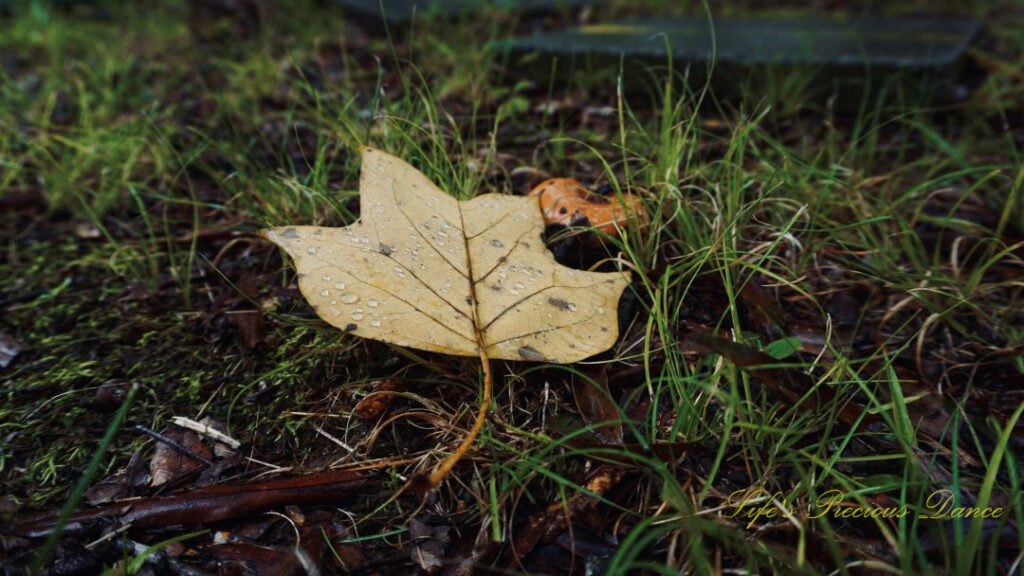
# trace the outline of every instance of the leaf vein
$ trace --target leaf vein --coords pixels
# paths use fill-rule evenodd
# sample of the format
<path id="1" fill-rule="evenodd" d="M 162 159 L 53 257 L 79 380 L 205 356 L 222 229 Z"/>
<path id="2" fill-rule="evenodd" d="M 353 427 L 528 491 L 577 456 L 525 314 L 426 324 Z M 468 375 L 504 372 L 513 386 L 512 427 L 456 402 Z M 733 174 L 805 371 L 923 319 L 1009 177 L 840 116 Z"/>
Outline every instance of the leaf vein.
<path id="1" fill-rule="evenodd" d="M 491 268 L 481 277 L 473 282 L 474 286 L 478 285 L 486 280 L 496 269 L 502 265 L 521 243 L 523 237 L 533 230 L 527 230 L 521 233 L 512 246 L 504 255 L 496 259 L 495 265 Z"/>
<path id="2" fill-rule="evenodd" d="M 551 326 L 538 330 L 506 338 L 499 341 L 487 344 L 490 347 L 502 344 L 506 342 L 548 332 L 560 330 L 588 322 L 598 315 L 593 312 L 590 316 L 572 323 L 560 326 Z"/>
<path id="3" fill-rule="evenodd" d="M 434 252 L 438 255 L 453 269 L 459 274 L 468 280 L 469 280 L 468 276 L 465 274 L 455 265 L 426 237 L 404 209 L 404 207 L 396 201 L 396 206 L 398 210 L 412 226 L 415 231 Z"/>
<path id="4" fill-rule="evenodd" d="M 482 331 L 486 331 L 488 329 L 499 319 L 507 313 L 528 300 L 548 290 L 556 288 L 579 289 L 587 289 L 599 284 L 595 283 L 585 286 L 575 287 L 556 285 L 547 286 L 530 294 L 525 296 L 507 307 L 498 314 L 483 327 Z"/>

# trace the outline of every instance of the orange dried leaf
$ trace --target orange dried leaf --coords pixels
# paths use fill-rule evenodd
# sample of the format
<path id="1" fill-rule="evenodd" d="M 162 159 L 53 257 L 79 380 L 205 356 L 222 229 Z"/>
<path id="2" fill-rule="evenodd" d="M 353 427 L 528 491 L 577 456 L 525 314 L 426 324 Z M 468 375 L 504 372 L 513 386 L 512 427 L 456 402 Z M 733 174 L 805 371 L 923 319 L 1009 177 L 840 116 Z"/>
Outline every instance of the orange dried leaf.
<path id="1" fill-rule="evenodd" d="M 577 180 L 570 178 L 552 178 L 542 182 L 532 189 L 528 195 L 539 197 L 540 205 L 546 224 L 558 224 L 566 226 L 578 225 L 584 219 L 594 228 L 610 236 L 618 236 L 618 230 L 624 227 L 628 219 L 633 218 L 643 219 L 644 215 L 640 198 L 631 194 L 625 194 L 621 197 L 606 197 L 592 192 Z"/>

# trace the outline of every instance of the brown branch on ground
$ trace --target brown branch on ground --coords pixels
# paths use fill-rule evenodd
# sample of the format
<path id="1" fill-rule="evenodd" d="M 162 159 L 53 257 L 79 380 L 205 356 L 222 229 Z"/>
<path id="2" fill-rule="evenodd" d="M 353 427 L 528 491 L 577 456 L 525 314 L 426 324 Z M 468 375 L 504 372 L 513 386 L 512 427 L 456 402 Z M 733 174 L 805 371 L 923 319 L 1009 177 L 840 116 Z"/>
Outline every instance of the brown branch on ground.
<path id="1" fill-rule="evenodd" d="M 62 530 L 65 534 L 83 532 L 90 524 L 106 519 L 137 528 L 149 528 L 179 525 L 194 525 L 257 514 L 286 505 L 313 505 L 334 502 L 346 496 L 365 483 L 368 475 L 359 471 L 341 470 L 319 474 L 240 486 L 215 486 L 184 493 L 118 502 L 74 514 Z M 24 522 L 15 528 L 15 532 L 31 538 L 45 537 L 55 528 L 56 514 Z"/>

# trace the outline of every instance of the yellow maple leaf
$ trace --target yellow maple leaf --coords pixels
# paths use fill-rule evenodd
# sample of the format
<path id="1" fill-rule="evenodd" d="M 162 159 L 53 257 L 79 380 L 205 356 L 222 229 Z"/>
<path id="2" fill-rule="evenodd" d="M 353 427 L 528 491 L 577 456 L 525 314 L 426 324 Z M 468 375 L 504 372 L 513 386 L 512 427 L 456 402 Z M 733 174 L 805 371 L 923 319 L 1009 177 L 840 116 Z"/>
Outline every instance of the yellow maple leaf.
<path id="1" fill-rule="evenodd" d="M 289 252 L 299 273 L 299 288 L 321 318 L 331 324 L 355 335 L 428 351 L 480 357 L 484 367 L 484 396 L 480 416 L 463 446 L 467 446 L 479 431 L 490 395 L 489 358 L 567 363 L 578 361 L 608 349 L 618 339 L 617 302 L 629 279 L 623 274 L 579 271 L 557 264 L 541 238 L 545 223 L 536 198 L 486 194 L 464 202 L 447 195 L 409 164 L 384 152 L 364 147 L 360 183 L 361 221 L 348 227 L 286 226 L 264 231 L 265 236 Z M 434 485 L 462 454 L 458 452 L 431 477 Z"/>

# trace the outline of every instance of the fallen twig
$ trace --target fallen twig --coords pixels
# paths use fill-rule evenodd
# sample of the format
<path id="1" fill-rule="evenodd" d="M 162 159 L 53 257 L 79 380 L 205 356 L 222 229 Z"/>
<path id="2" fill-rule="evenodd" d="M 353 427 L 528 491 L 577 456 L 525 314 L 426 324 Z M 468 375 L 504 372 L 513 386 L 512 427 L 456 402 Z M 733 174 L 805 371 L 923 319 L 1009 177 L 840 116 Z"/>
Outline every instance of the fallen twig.
<path id="1" fill-rule="evenodd" d="M 307 505 L 333 502 L 345 496 L 365 482 L 367 475 L 356 471 L 342 470 L 322 474 L 278 480 L 264 483 L 238 486 L 215 486 L 190 492 L 158 497 L 122 501 L 74 514 L 63 528 L 64 533 L 76 533 L 84 531 L 89 524 L 104 519 L 111 519 L 134 528 L 149 528 L 179 525 L 193 525 L 256 514 L 285 505 Z M 45 537 L 53 531 L 57 519 L 56 514 L 24 523 L 16 528 L 16 532 L 30 538 Z"/>

